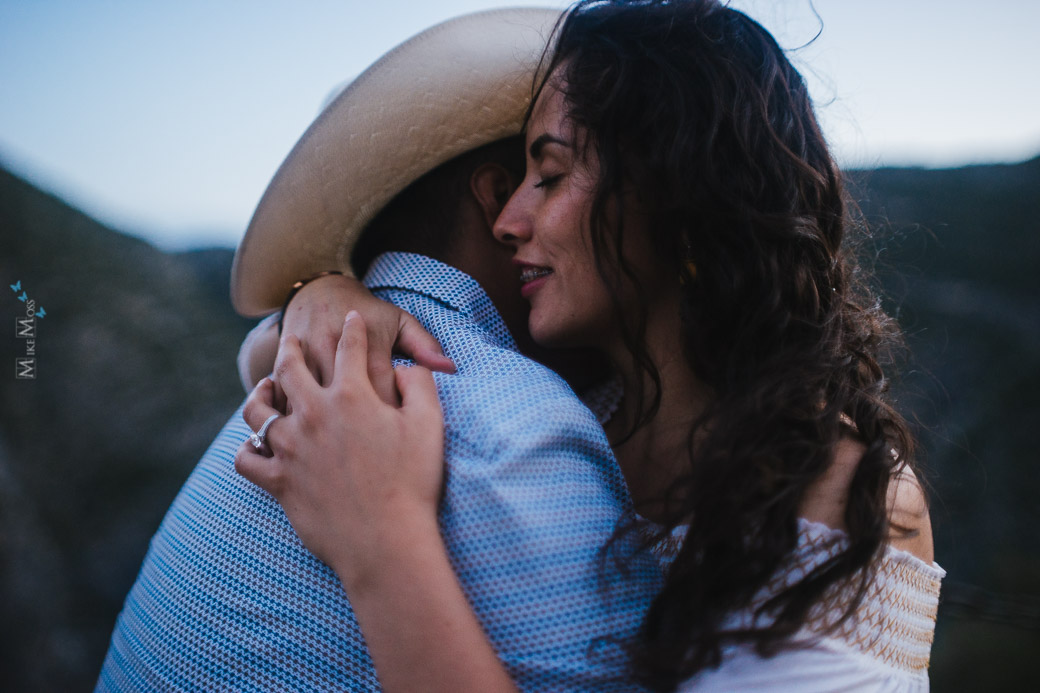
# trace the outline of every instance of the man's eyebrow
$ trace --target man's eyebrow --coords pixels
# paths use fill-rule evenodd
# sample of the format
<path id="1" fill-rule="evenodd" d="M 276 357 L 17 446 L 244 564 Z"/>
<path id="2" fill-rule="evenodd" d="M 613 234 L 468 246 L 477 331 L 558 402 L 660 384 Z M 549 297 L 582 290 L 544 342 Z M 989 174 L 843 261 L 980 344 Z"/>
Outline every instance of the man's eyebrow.
<path id="1" fill-rule="evenodd" d="M 546 144 L 551 143 L 569 147 L 570 143 L 558 137 L 546 133 L 541 135 L 532 142 L 529 149 L 530 155 L 532 159 L 540 159 L 542 150 Z"/>

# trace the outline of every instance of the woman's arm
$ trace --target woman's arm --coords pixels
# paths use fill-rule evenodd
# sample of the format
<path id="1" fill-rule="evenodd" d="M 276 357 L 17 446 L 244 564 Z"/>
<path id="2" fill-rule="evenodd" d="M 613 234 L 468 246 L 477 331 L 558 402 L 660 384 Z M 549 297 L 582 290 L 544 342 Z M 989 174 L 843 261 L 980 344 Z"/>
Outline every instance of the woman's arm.
<path id="1" fill-rule="evenodd" d="M 241 344 L 237 360 L 237 364 L 241 383 L 247 393 L 251 392 L 259 382 L 263 378 L 271 373 L 277 356 L 279 337 L 277 328 L 279 313 L 275 313 L 261 320 L 246 336 Z"/>
<path id="2" fill-rule="evenodd" d="M 455 366 L 443 353 L 437 341 L 425 331 L 414 317 L 397 307 L 376 298 L 355 278 L 331 274 L 309 281 L 292 296 L 283 317 L 283 335 L 294 335 L 300 340 L 305 362 L 320 384 L 331 382 L 335 354 L 345 315 L 350 310 L 356 310 L 363 316 L 368 332 L 369 356 L 367 368 L 375 389 L 387 403 L 396 397 L 391 364 L 391 353 L 399 353 L 434 371 L 453 372 Z M 268 318 L 261 322 L 243 341 L 238 360 L 240 376 L 250 390 L 260 378 L 272 372 L 278 347 L 277 320 Z"/>
<path id="3" fill-rule="evenodd" d="M 276 497 L 306 546 L 338 573 L 353 607 L 385 690 L 506 691 L 516 690 L 475 616 L 452 569 L 437 523 L 437 508 L 443 481 L 443 423 L 432 375 L 423 368 L 399 369 L 393 373 L 402 398 L 400 406 L 385 404 L 375 390 L 366 369 L 369 351 L 364 321 L 353 312 L 344 323 L 336 351 L 331 382 L 323 388 L 308 371 L 303 353 L 295 337 L 284 338 L 275 374 L 292 406 L 292 413 L 275 420 L 269 427 L 264 448 L 256 452 L 248 441 L 236 456 L 237 471 Z M 243 414 L 254 431 L 275 412 L 273 384 L 263 380 L 248 400 Z"/>
<path id="4" fill-rule="evenodd" d="M 344 584 L 373 658 L 380 682 L 386 691 L 513 691 L 517 690 L 495 653 L 463 593 L 450 564 L 436 524 L 402 514 L 393 525 L 400 541 L 385 541 L 378 556 L 378 566 L 363 579 Z M 350 575 L 351 561 L 330 564 L 339 575 Z"/>

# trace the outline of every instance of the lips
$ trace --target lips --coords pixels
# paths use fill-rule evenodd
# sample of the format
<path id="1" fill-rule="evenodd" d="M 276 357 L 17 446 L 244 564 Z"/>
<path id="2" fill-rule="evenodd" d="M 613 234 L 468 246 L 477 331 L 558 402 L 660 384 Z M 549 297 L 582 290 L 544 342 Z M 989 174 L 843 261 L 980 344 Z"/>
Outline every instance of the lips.
<path id="1" fill-rule="evenodd" d="M 548 267 L 536 265 L 520 261 L 514 259 L 514 264 L 517 265 L 520 271 L 520 281 L 521 285 L 520 290 L 521 296 L 526 299 L 530 299 L 533 294 L 538 291 L 541 287 L 553 273 L 552 269 Z"/>
<path id="2" fill-rule="evenodd" d="M 552 270 L 550 268 L 534 266 L 526 266 L 521 269 L 520 278 L 521 283 L 525 284 L 546 276 L 552 274 Z"/>

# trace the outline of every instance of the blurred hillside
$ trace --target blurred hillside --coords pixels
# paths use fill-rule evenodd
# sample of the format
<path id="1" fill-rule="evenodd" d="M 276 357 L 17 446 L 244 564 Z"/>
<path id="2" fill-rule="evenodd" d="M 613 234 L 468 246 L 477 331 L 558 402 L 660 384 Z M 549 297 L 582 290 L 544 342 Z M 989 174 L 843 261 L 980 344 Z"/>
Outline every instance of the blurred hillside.
<path id="1" fill-rule="evenodd" d="M 236 350 L 249 325 L 233 313 L 227 297 L 232 251 L 225 249 L 165 255 L 145 242 L 107 229 L 7 172 L 0 170 L 0 326 L 0 364 L 0 689 L 12 691 L 87 690 L 96 678 L 117 611 L 133 580 L 149 540 L 171 500 L 216 432 L 243 398 L 235 364 Z M 25 308 L 8 286 L 15 283 L 47 313 L 36 321 L 36 379 L 15 380 L 14 358 L 25 355 L 25 340 L 16 338 L 12 324 Z"/>
<path id="2" fill-rule="evenodd" d="M 910 367 L 898 386 L 904 411 L 918 421 L 924 461 L 933 492 L 932 510 L 937 560 L 947 571 L 932 663 L 933 691 L 1040 691 L 1040 672 L 1033 662 L 1040 647 L 1040 481 L 1034 427 L 1040 418 L 1040 272 L 1040 157 L 1020 164 L 977 166 L 946 170 L 885 169 L 853 173 L 853 194 L 868 221 L 885 238 L 865 254 L 873 257 L 891 309 L 907 332 L 911 355 Z"/>
<path id="3" fill-rule="evenodd" d="M 93 686 L 115 618 L 159 520 L 201 453 L 242 398 L 233 358 L 249 324 L 234 315 L 227 300 L 230 249 L 168 254 L 103 226 L 0 169 L 0 320 L 7 325 L 0 343 L 0 557 L 0 689 L 16 691 L 85 690 Z M 864 251 L 882 279 L 889 307 L 907 330 L 913 359 L 897 387 L 904 410 L 917 422 L 932 489 L 937 559 L 948 571 L 932 668 L 933 690 L 1040 690 L 1040 671 L 1032 660 L 1040 648 L 1040 478 L 1034 468 L 1037 456 L 1027 438 L 1040 415 L 1040 282 L 1032 265 L 1040 260 L 1040 158 L 1023 164 L 942 170 L 885 169 L 853 173 L 853 195 L 880 238 Z M 26 348 L 9 327 L 25 306 L 7 286 L 16 282 L 48 313 L 37 321 L 37 379 L 15 380 L 11 364 Z"/>

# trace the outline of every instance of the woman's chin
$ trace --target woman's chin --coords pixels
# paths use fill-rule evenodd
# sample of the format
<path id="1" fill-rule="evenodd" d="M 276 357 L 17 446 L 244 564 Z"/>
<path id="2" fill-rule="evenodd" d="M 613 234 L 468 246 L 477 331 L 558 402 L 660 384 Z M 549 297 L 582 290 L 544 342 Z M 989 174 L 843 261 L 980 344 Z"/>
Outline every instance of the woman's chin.
<path id="1" fill-rule="evenodd" d="M 567 333 L 551 325 L 547 325 L 530 319 L 528 325 L 531 337 L 534 343 L 540 347 L 548 349 L 555 349 L 568 348 L 573 346 L 567 338 Z"/>
<path id="2" fill-rule="evenodd" d="M 589 334 L 582 330 L 573 328 L 572 326 L 529 320 L 529 328 L 532 340 L 540 347 L 548 349 L 575 349 L 596 346 L 589 341 Z"/>

